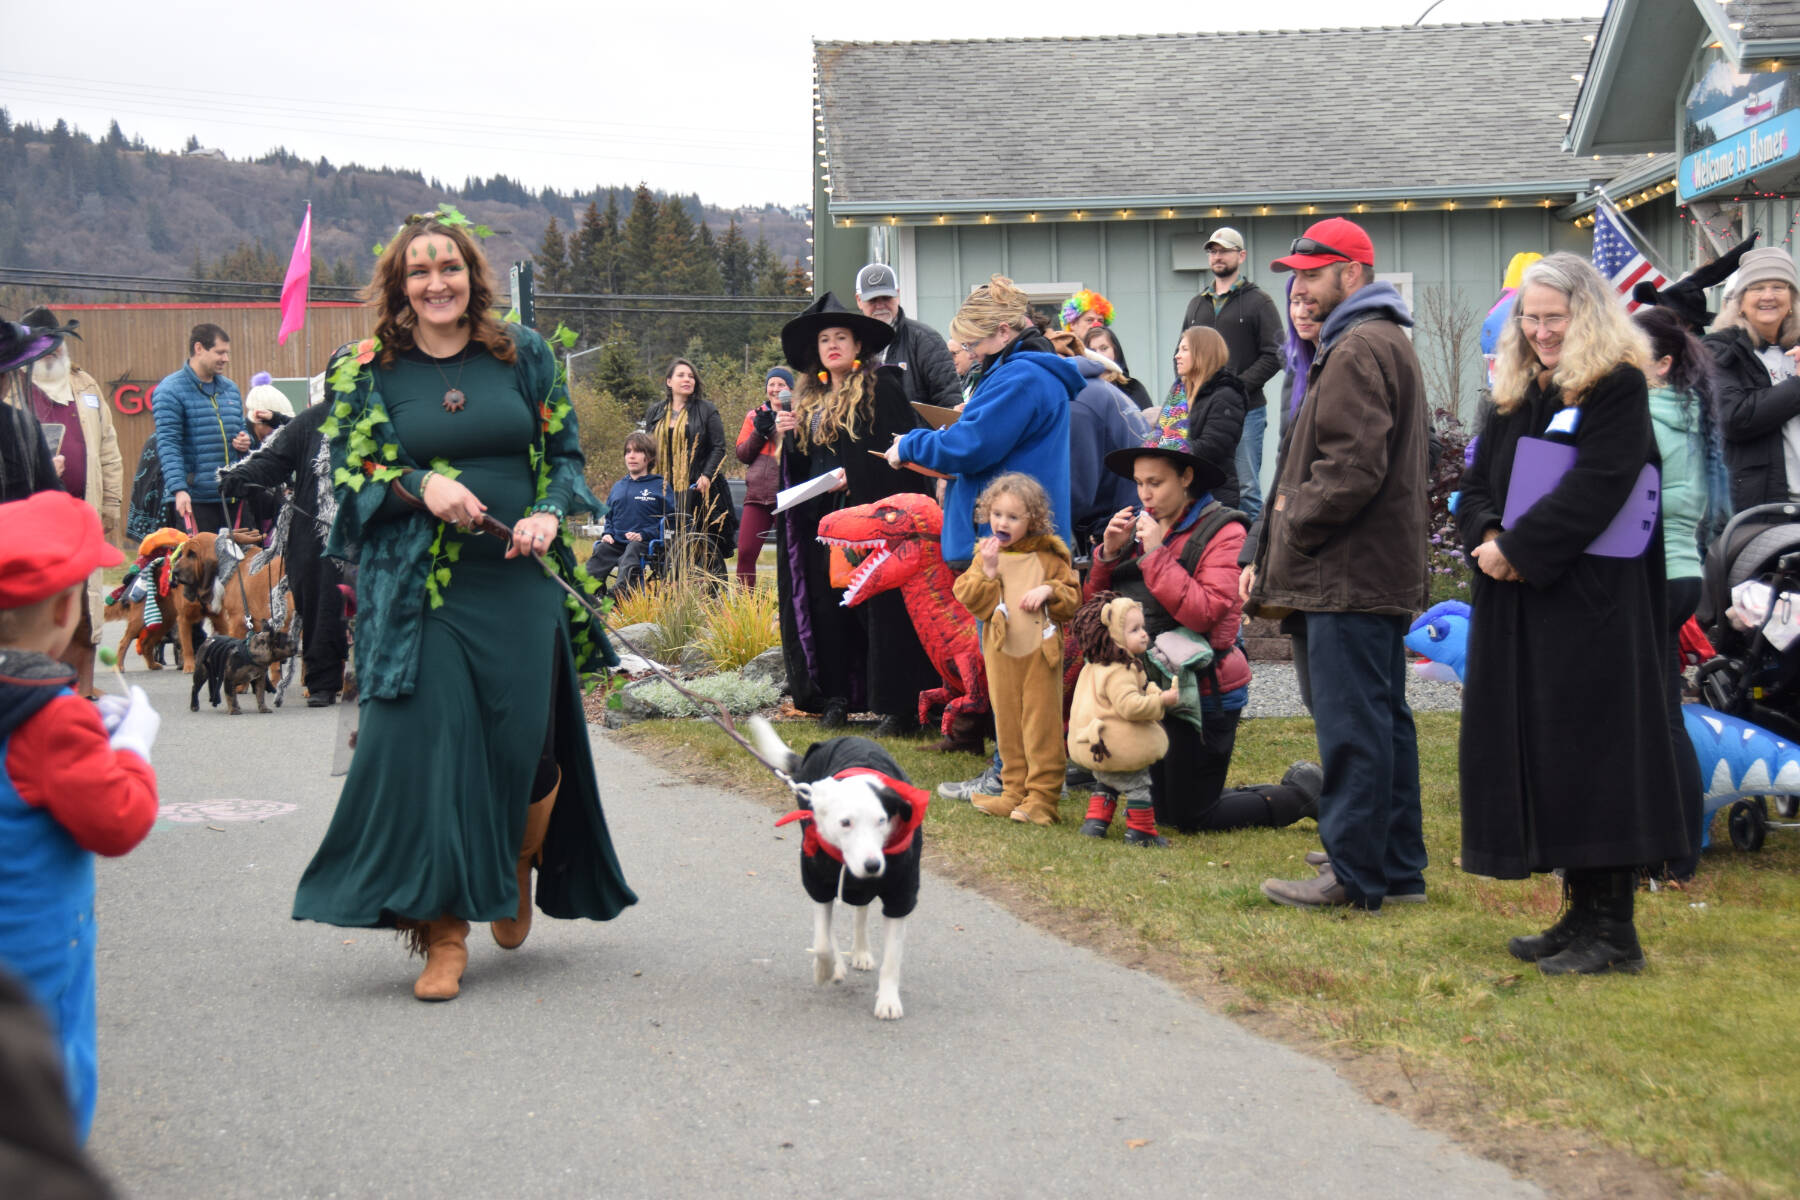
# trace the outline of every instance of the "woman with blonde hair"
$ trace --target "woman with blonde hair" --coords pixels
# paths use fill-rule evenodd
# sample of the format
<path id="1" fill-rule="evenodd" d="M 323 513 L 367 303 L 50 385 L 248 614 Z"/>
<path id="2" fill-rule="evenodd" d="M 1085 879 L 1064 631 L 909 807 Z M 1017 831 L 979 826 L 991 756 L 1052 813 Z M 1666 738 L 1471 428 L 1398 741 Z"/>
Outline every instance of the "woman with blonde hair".
<path id="1" fill-rule="evenodd" d="M 917 424 L 918 417 L 906 398 L 901 367 L 874 366 L 875 356 L 888 345 L 895 331 L 885 322 L 845 308 L 828 292 L 782 329 L 783 350 L 797 377 L 790 409 L 776 411 L 774 428 L 783 441 L 780 458 L 781 485 L 791 487 L 841 469 L 843 476 L 836 488 L 791 507 L 776 517 L 779 603 L 788 688 L 797 709 L 819 714 L 826 729 L 843 727 L 850 711 L 873 711 L 881 717 L 874 731 L 879 737 L 907 733 L 918 729 L 918 694 L 940 684 L 898 590 L 882 591 L 847 606 L 843 574 L 832 580 L 833 548 L 818 541 L 819 523 L 828 514 L 904 492 L 931 492 L 929 478 L 883 464 L 880 449 Z"/>
<path id="2" fill-rule="evenodd" d="M 587 611 L 566 598 L 545 569 L 582 586 L 563 515 L 602 508 L 585 484 L 577 427 L 555 356 L 537 332 L 493 317 L 493 280 L 466 218 L 448 209 L 409 218 L 383 251 L 364 297 L 375 318 L 376 337 L 338 352 L 329 371 L 332 411 L 319 430 L 328 443 L 338 506 L 326 553 L 359 565 L 356 654 L 361 703 L 357 748 L 328 830 L 298 885 L 292 916 L 347 927 L 398 928 L 427 962 L 412 991 L 420 1001 L 456 998 L 468 956 L 469 921 L 487 921 L 500 948 L 516 949 L 531 929 L 533 867 L 538 868 L 537 906 L 553 917 L 607 920 L 634 902 L 608 836 L 583 716 L 579 677 L 618 660 Z M 513 527 L 509 543 L 475 531 L 487 514 Z"/>
<path id="3" fill-rule="evenodd" d="M 959 420 L 939 429 L 918 429 L 898 439 L 886 450 L 891 464 L 914 463 L 951 477 L 944 499 L 943 556 L 956 570 L 968 566 L 978 539 L 992 532 L 975 518 L 975 503 L 990 482 L 1005 472 L 1017 471 L 1034 477 L 1050 496 L 1056 536 L 1070 543 L 1069 401 L 1086 385 L 1081 373 L 1034 328 L 1028 298 L 1008 277 L 996 275 L 973 291 L 951 321 L 950 333 L 975 358 L 980 376 Z"/>
<path id="4" fill-rule="evenodd" d="M 1632 918 L 1638 866 L 1686 856 L 1689 849 L 1666 699 L 1664 551 L 1659 516 L 1639 540 L 1600 537 L 1628 503 L 1639 499 L 1639 475 L 1657 460 L 1645 374 L 1648 346 L 1607 283 L 1586 259 L 1560 252 L 1531 265 L 1523 276 L 1515 314 L 1499 344 L 1494 409 L 1483 426 L 1474 463 L 1464 475 L 1457 517 L 1464 548 L 1475 566 L 1461 736 L 1462 868 L 1470 873 L 1512 879 L 1562 868 L 1569 908 L 1557 923 L 1539 935 L 1511 938 L 1508 951 L 1549 975 L 1642 969 L 1644 958 Z"/>
<path id="5" fill-rule="evenodd" d="M 1226 479 L 1211 492 L 1227 508 L 1239 507 L 1240 488 L 1235 469 L 1236 452 L 1245 419 L 1247 399 L 1244 387 L 1228 366 L 1229 350 L 1223 337 L 1211 326 L 1193 326 L 1183 331 L 1174 356 L 1177 377 L 1155 421 L 1162 437 L 1185 437 L 1196 457 L 1220 467 Z"/>
<path id="6" fill-rule="evenodd" d="M 1716 367 L 1719 412 L 1733 506 L 1739 509 L 1800 498 L 1800 378 L 1795 365 L 1800 358 L 1800 312 L 1795 311 L 1800 285 L 1793 257 L 1784 248 L 1770 247 L 1744 252 L 1737 272 L 1729 282 L 1719 315 L 1705 341 Z"/>

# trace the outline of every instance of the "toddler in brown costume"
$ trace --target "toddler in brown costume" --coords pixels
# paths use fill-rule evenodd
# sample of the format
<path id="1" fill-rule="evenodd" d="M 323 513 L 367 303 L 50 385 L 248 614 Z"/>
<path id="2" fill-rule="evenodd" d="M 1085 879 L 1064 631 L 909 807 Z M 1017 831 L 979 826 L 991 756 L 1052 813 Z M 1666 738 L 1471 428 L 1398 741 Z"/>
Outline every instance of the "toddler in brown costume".
<path id="1" fill-rule="evenodd" d="M 990 814 L 1045 825 L 1057 822 L 1065 769 L 1062 705 L 1063 624 L 1074 614 L 1082 598 L 1068 547 L 1053 533 L 1050 500 L 1039 482 L 1015 471 L 996 478 L 978 499 L 975 515 L 994 530 L 977 548 L 973 563 L 954 585 L 955 597 L 981 622 L 984 660 L 1002 767 L 1002 794 L 970 797 L 975 806 Z"/>
<path id="2" fill-rule="evenodd" d="M 1150 683 L 1140 659 L 1152 645 L 1140 602 L 1105 591 L 1089 599 L 1077 612 L 1070 626 L 1085 659 L 1073 695 L 1067 743 L 1069 759 L 1092 772 L 1096 781 L 1082 834 L 1104 839 L 1121 796 L 1127 804 L 1126 844 L 1142 847 L 1168 847 L 1168 840 L 1157 833 L 1153 809 L 1149 768 L 1165 756 L 1170 742 L 1161 722 L 1166 710 L 1180 703 L 1179 691 Z"/>

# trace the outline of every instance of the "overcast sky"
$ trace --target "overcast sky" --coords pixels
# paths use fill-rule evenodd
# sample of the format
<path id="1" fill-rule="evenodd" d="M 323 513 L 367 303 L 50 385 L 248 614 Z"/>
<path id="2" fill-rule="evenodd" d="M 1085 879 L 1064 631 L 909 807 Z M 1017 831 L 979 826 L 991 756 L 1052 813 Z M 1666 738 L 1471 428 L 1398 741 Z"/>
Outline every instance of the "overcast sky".
<path id="1" fill-rule="evenodd" d="M 115 117 L 126 131 L 162 148 L 179 148 L 191 134 L 235 157 L 254 156 L 280 144 L 308 158 L 412 168 L 457 185 L 467 176 L 505 173 L 534 188 L 582 189 L 641 181 L 724 205 L 810 200 L 811 40 L 896 40 L 1183 32 L 1202 30 L 1408 24 L 1431 0 L 1259 0 L 1254 4 L 1039 0 L 1010 4 L 909 0 L 834 5 L 662 0 L 635 3 L 525 0 L 504 3 L 311 0 L 308 4 L 202 4 L 184 0 L 86 0 L 78 5 L 10 5 L 0 101 L 17 118 L 50 124 L 59 116 L 98 136 Z M 1599 15 L 1605 0 L 1441 0 L 1429 23 Z"/>

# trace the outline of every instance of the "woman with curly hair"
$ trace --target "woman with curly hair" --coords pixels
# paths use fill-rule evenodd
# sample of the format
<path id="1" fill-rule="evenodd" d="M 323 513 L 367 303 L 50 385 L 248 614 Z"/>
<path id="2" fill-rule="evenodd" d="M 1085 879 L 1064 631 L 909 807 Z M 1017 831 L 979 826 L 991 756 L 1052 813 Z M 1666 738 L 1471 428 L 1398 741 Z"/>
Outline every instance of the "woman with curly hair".
<path id="1" fill-rule="evenodd" d="M 600 507 L 585 485 L 576 425 L 553 353 L 535 331 L 495 320 L 489 268 L 460 213 L 442 211 L 409 219 L 382 253 L 364 298 L 376 315 L 377 338 L 339 352 L 331 369 L 334 411 L 320 431 L 328 438 L 339 509 L 326 552 L 358 565 L 357 666 L 362 703 L 357 749 L 330 826 L 298 886 L 293 916 L 342 926 L 400 928 L 427 962 L 413 989 L 419 1000 L 454 999 L 468 956 L 469 921 L 488 921 L 502 949 L 522 944 L 531 924 L 531 870 L 539 867 L 537 906 L 551 916 L 608 920 L 636 899 L 623 879 L 602 812 L 578 686 L 579 674 L 600 668 L 611 647 L 545 573 L 546 564 L 569 580 L 581 579 L 561 523 L 566 510 Z M 472 530 L 487 514 L 513 525 L 509 544 Z"/>
<path id="2" fill-rule="evenodd" d="M 1632 920 L 1637 866 L 1685 857 L 1689 850 L 1666 699 L 1666 605 L 1661 519 L 1641 552 L 1622 558 L 1623 546 L 1590 550 L 1633 494 L 1644 466 L 1657 460 L 1644 368 L 1650 360 L 1644 338 L 1590 262 L 1559 252 L 1532 264 L 1523 275 L 1516 311 L 1498 346 L 1493 410 L 1484 424 L 1474 462 L 1464 476 L 1456 520 L 1474 567 L 1460 753 L 1463 870 L 1508 880 L 1562 868 L 1570 906 L 1559 922 L 1539 935 L 1512 938 L 1508 950 L 1548 974 L 1638 971 L 1645 961 Z M 1572 464 L 1558 474 L 1554 459 L 1572 453 Z"/>
<path id="3" fill-rule="evenodd" d="M 777 411 L 774 429 L 784 440 L 781 452 L 782 485 L 787 488 L 841 469 L 844 477 L 835 489 L 791 507 L 777 516 L 777 562 L 782 641 L 790 695 L 799 710 L 820 714 L 825 729 L 841 728 L 852 710 L 878 713 L 878 737 L 911 732 L 918 728 L 918 695 L 940 684 L 898 591 L 884 591 L 846 608 L 843 572 L 833 581 L 832 549 L 817 541 L 820 520 L 839 509 L 872 503 L 897 492 L 931 493 L 931 481 L 915 472 L 890 468 L 878 452 L 918 423 L 897 367 L 875 367 L 873 358 L 893 337 L 891 325 L 846 308 L 829 292 L 782 328 L 782 345 L 798 380 L 791 410 Z"/>

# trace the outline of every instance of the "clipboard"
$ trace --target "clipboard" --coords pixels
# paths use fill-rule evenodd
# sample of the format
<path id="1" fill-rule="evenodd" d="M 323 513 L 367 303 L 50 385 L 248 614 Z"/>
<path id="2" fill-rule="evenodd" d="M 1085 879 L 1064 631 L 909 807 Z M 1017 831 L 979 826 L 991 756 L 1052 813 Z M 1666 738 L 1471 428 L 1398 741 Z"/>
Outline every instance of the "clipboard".
<path id="1" fill-rule="evenodd" d="M 1518 441 L 1502 519 L 1503 526 L 1510 529 L 1541 498 L 1554 488 L 1576 461 L 1575 445 L 1525 436 Z M 1660 509 L 1660 473 L 1655 466 L 1646 462 L 1624 504 L 1602 532 L 1585 549 L 1585 553 L 1610 558 L 1635 558 L 1643 554 L 1651 537 Z"/>
<path id="2" fill-rule="evenodd" d="M 957 409 L 935 405 L 923 402 L 913 401 L 912 406 L 921 419 L 929 428 L 936 429 L 942 428 L 954 423 L 960 418 L 961 413 Z"/>
<path id="3" fill-rule="evenodd" d="M 931 478 L 940 479 L 949 479 L 951 476 L 914 463 L 902 462 L 900 467 Z M 870 450 L 866 452 L 886 461 L 886 455 L 880 451 Z"/>

